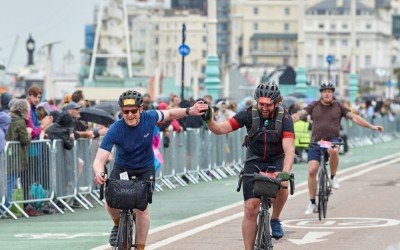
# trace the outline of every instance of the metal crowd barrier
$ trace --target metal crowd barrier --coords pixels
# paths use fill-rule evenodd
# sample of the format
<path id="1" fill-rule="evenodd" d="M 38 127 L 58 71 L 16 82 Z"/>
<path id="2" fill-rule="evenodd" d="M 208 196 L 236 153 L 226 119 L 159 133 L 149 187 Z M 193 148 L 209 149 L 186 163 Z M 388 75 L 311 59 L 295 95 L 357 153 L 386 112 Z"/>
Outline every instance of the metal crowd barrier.
<path id="1" fill-rule="evenodd" d="M 98 188 L 93 181 L 94 174 L 92 168 L 94 158 L 100 142 L 96 140 L 79 139 L 75 141 L 73 149 L 69 150 L 64 149 L 62 141 L 58 140 L 51 142 L 47 140 L 33 141 L 28 150 L 29 154 L 29 163 L 25 171 L 22 165 L 22 159 L 21 148 L 18 142 L 7 142 L 4 153 L 0 155 L 0 218 L 9 215 L 15 219 L 17 218 L 10 209 L 13 205 L 24 217 L 29 217 L 19 205 L 30 203 L 38 205 L 44 202 L 48 202 L 56 208 L 60 213 L 64 213 L 57 204 L 61 204 L 70 211 L 74 212 L 70 204 L 75 201 L 85 208 L 93 207 L 93 200 L 102 206 L 104 202 L 99 200 Z M 160 150 L 164 158 L 164 162 L 156 174 L 156 191 L 162 191 L 164 186 L 173 190 L 179 185 L 184 187 L 190 184 L 198 184 L 201 180 L 208 182 L 225 178 L 236 175 L 242 168 L 242 163 L 245 158 L 245 150 L 242 146 L 243 139 L 247 131 L 243 128 L 227 135 L 215 135 L 207 130 L 189 130 L 182 133 L 171 133 L 169 148 L 161 146 Z M 395 138 L 400 138 L 400 115 L 393 121 L 383 118 L 375 118 L 375 124 L 381 124 L 386 128 L 384 133 L 374 132 L 347 121 L 344 126 L 348 136 L 350 146 L 354 147 L 389 141 Z M 17 186 L 17 180 L 21 180 L 23 196 L 16 199 L 13 194 Z M 113 170 L 113 159 L 107 164 L 108 174 Z M 54 201 L 59 201 L 56 205 Z"/>
<path id="2" fill-rule="evenodd" d="M 350 148 L 372 145 L 377 143 L 386 142 L 392 140 L 396 138 L 400 138 L 400 115 L 394 116 L 394 120 L 390 121 L 387 117 L 378 117 L 372 120 L 374 125 L 382 125 L 384 128 L 384 132 L 382 133 L 365 128 L 361 127 L 350 120 L 346 120 L 342 124 L 344 128 L 343 129 L 347 135 L 348 139 L 348 144 Z"/>

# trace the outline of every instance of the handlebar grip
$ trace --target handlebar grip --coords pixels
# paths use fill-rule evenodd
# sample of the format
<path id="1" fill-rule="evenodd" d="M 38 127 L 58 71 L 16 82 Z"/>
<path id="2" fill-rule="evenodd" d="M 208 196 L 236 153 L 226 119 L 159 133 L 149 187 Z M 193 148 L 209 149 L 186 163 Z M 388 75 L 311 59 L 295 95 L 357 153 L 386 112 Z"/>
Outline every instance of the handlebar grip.
<path id="1" fill-rule="evenodd" d="M 104 184 L 103 184 L 101 185 L 100 186 L 100 198 L 99 196 L 100 200 L 102 200 L 104 199 Z M 105 175 L 104 171 L 102 174 L 101 172 L 101 176 L 104 177 Z"/>
<path id="2" fill-rule="evenodd" d="M 242 170 L 239 175 L 239 178 L 237 187 L 236 191 L 239 192 L 240 192 L 241 186 L 242 184 L 244 171 Z"/>
<path id="3" fill-rule="evenodd" d="M 291 177 L 289 181 L 290 181 L 290 194 L 293 195 L 295 191 L 294 175 L 293 173 L 292 173 L 291 172 Z"/>

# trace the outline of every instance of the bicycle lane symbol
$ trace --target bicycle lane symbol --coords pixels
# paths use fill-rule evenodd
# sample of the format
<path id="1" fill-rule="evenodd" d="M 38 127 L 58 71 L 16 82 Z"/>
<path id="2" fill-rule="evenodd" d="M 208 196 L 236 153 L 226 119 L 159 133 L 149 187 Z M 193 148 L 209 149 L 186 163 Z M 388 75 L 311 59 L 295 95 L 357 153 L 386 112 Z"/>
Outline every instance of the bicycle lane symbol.
<path id="1" fill-rule="evenodd" d="M 317 219 L 301 219 L 287 220 L 282 222 L 283 226 L 288 228 L 309 229 L 325 229 L 327 230 L 348 229 L 377 228 L 382 227 L 396 226 L 400 224 L 399 220 L 390 219 L 382 218 L 372 218 L 350 217 L 337 217 L 335 218 L 330 218 L 326 220 L 320 221 Z M 333 233 L 334 232 L 322 231 L 316 232 L 307 232 L 302 239 L 288 239 L 289 241 L 298 245 L 301 245 L 310 243 L 314 243 L 327 240 L 325 237 Z"/>

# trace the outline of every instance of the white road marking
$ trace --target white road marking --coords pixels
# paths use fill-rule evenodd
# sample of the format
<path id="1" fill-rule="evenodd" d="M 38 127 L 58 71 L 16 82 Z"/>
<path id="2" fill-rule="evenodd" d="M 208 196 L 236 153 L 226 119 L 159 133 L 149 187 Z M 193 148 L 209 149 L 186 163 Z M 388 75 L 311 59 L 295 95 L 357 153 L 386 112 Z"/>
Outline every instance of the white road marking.
<path id="1" fill-rule="evenodd" d="M 313 219 L 296 219 L 283 221 L 282 223 L 284 227 L 292 228 L 311 229 L 325 229 L 329 230 L 334 229 L 350 229 L 373 228 L 388 227 L 392 226 L 396 226 L 400 224 L 399 220 L 383 218 L 377 218 L 355 217 L 336 217 L 334 218 L 329 218 L 330 223 L 327 224 L 322 221 L 319 221 L 317 218 Z"/>
<path id="2" fill-rule="evenodd" d="M 216 226 L 230 221 L 238 218 L 243 217 L 243 212 L 241 212 L 215 221 L 203 225 L 199 227 L 194 228 L 188 231 L 181 233 L 169 238 L 167 238 L 158 242 L 148 246 L 148 247 L 145 248 L 151 250 L 167 245 L 176 241 L 190 236 L 208 229 Z"/>
<path id="3" fill-rule="evenodd" d="M 318 239 L 324 237 L 333 233 L 334 232 L 307 232 L 307 234 L 301 239 L 288 239 L 289 241 L 298 245 L 302 245 L 306 244 L 319 242 L 327 240 L 328 239 Z"/>
<path id="4" fill-rule="evenodd" d="M 370 161 L 344 170 L 338 171 L 338 174 L 342 174 L 353 170 L 357 170 L 362 168 L 361 174 L 355 173 L 349 176 L 343 177 L 340 179 L 343 181 L 360 175 L 379 168 L 383 167 L 399 160 L 400 153 Z M 149 234 L 161 231 L 171 227 L 175 224 L 175 225 L 179 225 L 188 222 L 201 218 L 207 217 L 208 215 L 218 213 L 214 211 L 220 210 L 218 211 L 222 212 L 235 207 L 243 204 L 243 202 L 238 202 L 219 209 L 214 210 L 206 213 L 197 215 L 189 218 L 172 223 L 150 230 Z M 164 246 L 176 241 L 195 234 L 198 228 L 207 227 L 206 229 L 211 228 L 207 226 L 216 222 L 210 222 L 212 223 L 205 224 L 200 227 L 192 229 L 186 232 L 191 232 L 191 234 L 183 233 L 170 237 L 161 241 L 153 244 L 145 248 L 147 249 L 156 249 L 160 247 Z M 288 197 L 290 199 L 309 192 L 306 188 L 300 191 L 296 191 L 294 195 Z M 231 218 L 230 220 L 226 220 L 224 223 L 234 219 L 242 217 L 244 212 L 240 212 L 225 218 Z M 397 158 L 393 160 L 368 168 L 370 165 L 383 160 L 389 159 L 392 158 Z M 94 248 L 93 250 L 101 250 L 109 248 L 111 246 L 108 244 Z M 297 187 L 307 186 L 307 181 L 303 182 L 295 186 Z M 163 241 L 163 245 L 159 243 Z M 185 235 L 185 237 L 181 236 Z"/>

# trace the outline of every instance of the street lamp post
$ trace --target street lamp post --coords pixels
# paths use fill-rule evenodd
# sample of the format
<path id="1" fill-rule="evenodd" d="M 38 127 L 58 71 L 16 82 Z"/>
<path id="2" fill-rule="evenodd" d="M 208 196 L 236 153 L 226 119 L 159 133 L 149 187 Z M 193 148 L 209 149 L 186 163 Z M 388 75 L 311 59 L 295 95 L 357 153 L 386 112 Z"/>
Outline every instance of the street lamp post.
<path id="1" fill-rule="evenodd" d="M 182 57 L 181 68 L 181 98 L 183 101 L 184 97 L 184 84 L 185 80 L 184 76 L 185 72 L 184 73 L 185 63 L 185 56 L 187 56 L 190 52 L 190 48 L 189 46 L 185 44 L 186 38 L 186 26 L 184 23 L 182 26 L 182 43 L 178 49 L 178 50 Z"/>
<path id="2" fill-rule="evenodd" d="M 333 63 L 334 59 L 335 58 L 331 55 L 327 55 L 326 58 L 326 60 L 328 64 L 328 82 L 331 82 L 331 74 L 330 76 L 331 70 L 331 64 Z"/>

